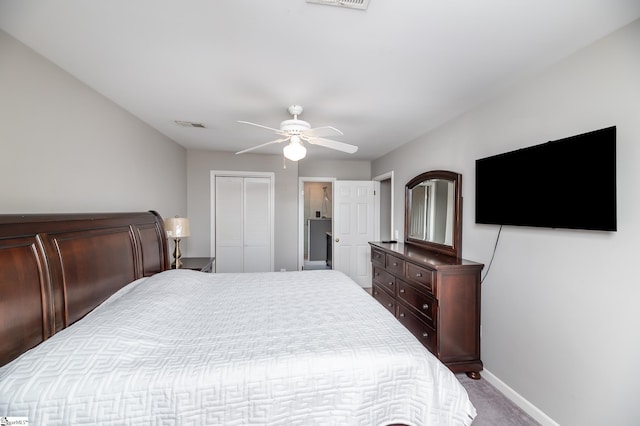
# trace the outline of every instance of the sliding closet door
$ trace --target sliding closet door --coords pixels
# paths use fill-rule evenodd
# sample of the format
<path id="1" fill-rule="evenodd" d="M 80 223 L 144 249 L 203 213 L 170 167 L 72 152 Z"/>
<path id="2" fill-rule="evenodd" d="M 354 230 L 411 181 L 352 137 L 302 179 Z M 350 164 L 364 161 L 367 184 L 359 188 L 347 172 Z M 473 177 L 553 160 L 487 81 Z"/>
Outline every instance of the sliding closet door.
<path id="1" fill-rule="evenodd" d="M 243 177 L 223 177 L 217 176 L 215 182 L 216 186 L 215 193 L 215 202 L 216 210 L 215 217 L 216 245 L 215 258 L 216 272 L 243 272 L 243 248 L 244 244 L 243 219 Z"/>
<path id="2" fill-rule="evenodd" d="M 273 270 L 273 221 L 272 214 L 273 208 L 272 179 L 268 177 L 226 176 L 215 176 L 215 211 L 214 215 L 216 272 L 264 272 Z"/>
<path id="3" fill-rule="evenodd" d="M 270 179 L 266 178 L 244 178 L 244 185 L 244 272 L 263 272 L 272 270 L 270 262 L 271 234 L 270 225 L 271 221 L 269 204 L 270 184 Z"/>

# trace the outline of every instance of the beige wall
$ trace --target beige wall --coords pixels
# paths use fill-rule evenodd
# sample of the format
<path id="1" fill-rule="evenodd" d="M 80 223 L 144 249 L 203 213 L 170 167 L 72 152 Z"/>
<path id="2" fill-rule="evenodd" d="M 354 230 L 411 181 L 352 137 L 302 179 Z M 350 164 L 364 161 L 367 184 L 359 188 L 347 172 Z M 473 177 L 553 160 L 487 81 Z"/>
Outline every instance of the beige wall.
<path id="1" fill-rule="evenodd" d="M 322 160 L 306 159 L 299 162 L 299 177 L 333 177 L 339 180 L 371 180 L 371 161 L 347 160 Z"/>
<path id="2" fill-rule="evenodd" d="M 206 256 L 210 254 L 210 184 L 210 170 L 254 171 L 275 172 L 275 235 L 275 269 L 297 269 L 298 164 L 305 164 L 310 172 L 306 176 L 324 176 L 345 179 L 370 179 L 370 161 L 314 161 L 308 158 L 298 163 L 287 162 L 287 169 L 283 169 L 282 156 L 247 154 L 240 156 L 212 151 L 187 151 L 7 34 L 0 31 L 0 144 L 2 151 L 0 158 L 0 213 L 29 213 L 157 210 L 164 217 L 189 215 L 192 235 L 183 242 L 184 256 Z"/>
<path id="3" fill-rule="evenodd" d="M 211 246 L 211 171 L 273 172 L 275 176 L 275 214 L 274 268 L 277 272 L 281 269 L 296 270 L 297 230 L 295 225 L 297 218 L 297 182 L 298 164 L 287 160 L 287 169 L 283 168 L 282 156 L 276 155 L 245 154 L 241 155 L 225 152 L 194 150 L 188 150 L 187 155 L 188 183 L 188 212 L 192 236 L 186 240 L 186 251 L 191 256 L 207 256 L 212 253 Z"/>
<path id="4" fill-rule="evenodd" d="M 475 159 L 613 125 L 617 126 L 618 233 L 505 226 L 502 232 L 494 261 L 489 274 L 482 286 L 482 357 L 486 369 L 552 419 L 563 425 L 623 425 L 640 424 L 640 406 L 637 400 L 636 362 L 640 357 L 640 321 L 637 306 L 640 295 L 640 281 L 637 276 L 638 240 L 640 233 L 640 167 L 640 20 L 574 55 L 522 85 L 375 161 L 372 168 L 374 176 L 394 169 L 396 178 L 395 191 L 401 195 L 404 184 L 416 174 L 432 169 L 449 169 L 463 173 L 463 257 L 489 264 L 498 231 L 498 226 L 476 225 L 474 221 Z M 397 199 L 395 210 L 395 224 L 402 236 L 403 206 Z"/>
<path id="5" fill-rule="evenodd" d="M 163 217 L 186 213 L 186 151 L 182 147 L 153 129 L 4 32 L 0 31 L 0 183 L 0 213 L 29 213 L 157 210 Z"/>
<path id="6" fill-rule="evenodd" d="M 370 161 L 313 160 L 308 158 L 299 162 L 286 161 L 287 168 L 283 168 L 283 157 L 279 155 L 265 155 L 248 153 L 240 155 L 226 152 L 195 150 L 189 150 L 187 154 L 188 186 L 188 214 L 190 221 L 192 236 L 186 240 L 186 253 L 190 256 L 207 256 L 211 254 L 211 197 L 210 178 L 212 170 L 256 172 L 273 172 L 275 176 L 275 213 L 274 270 L 298 270 L 298 177 L 326 177 L 347 180 L 370 180 Z"/>

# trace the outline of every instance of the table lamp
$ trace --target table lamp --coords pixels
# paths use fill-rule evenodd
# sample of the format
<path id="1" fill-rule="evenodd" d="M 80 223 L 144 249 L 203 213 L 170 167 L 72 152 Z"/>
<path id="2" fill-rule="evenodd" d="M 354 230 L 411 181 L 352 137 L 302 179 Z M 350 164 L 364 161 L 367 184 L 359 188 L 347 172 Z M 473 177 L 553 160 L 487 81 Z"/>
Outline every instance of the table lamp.
<path id="1" fill-rule="evenodd" d="M 189 221 L 187 218 L 173 217 L 175 218 L 169 218 L 165 220 L 165 230 L 168 238 L 174 239 L 175 243 L 175 248 L 173 253 L 174 261 L 171 265 L 178 269 L 182 266 L 182 262 L 180 260 L 181 254 L 179 246 L 181 238 L 190 236 Z"/>

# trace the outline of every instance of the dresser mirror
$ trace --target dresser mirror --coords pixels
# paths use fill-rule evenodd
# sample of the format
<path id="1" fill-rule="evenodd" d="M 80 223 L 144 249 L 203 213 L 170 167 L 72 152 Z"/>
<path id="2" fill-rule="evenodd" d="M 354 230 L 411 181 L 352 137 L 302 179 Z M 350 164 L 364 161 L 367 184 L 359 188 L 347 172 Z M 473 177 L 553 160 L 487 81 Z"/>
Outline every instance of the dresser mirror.
<path id="1" fill-rule="evenodd" d="M 429 171 L 416 176 L 407 183 L 405 189 L 405 242 L 422 246 L 434 251 L 456 257 L 461 257 L 461 238 L 462 234 L 461 211 L 462 206 L 461 187 L 462 174 L 449 171 Z"/>

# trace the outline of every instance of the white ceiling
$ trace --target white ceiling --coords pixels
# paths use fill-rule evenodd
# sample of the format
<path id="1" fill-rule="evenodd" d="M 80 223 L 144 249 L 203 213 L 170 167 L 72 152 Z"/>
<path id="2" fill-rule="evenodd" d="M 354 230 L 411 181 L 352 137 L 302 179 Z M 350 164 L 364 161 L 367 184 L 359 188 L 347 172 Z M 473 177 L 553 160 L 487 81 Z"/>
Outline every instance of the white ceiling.
<path id="1" fill-rule="evenodd" d="M 372 160 L 442 124 L 523 78 L 537 72 L 640 17 L 640 0 L 371 0 L 367 11 L 315 4 L 295 0 L 0 0 L 0 28 L 186 148 L 237 151 L 275 139 L 269 131 L 235 122 L 242 119 L 277 128 L 281 120 L 290 119 L 286 106 L 299 103 L 306 109 L 300 117 L 315 127 L 332 125 L 345 133 L 334 139 L 360 146 L 358 153 L 352 155 L 310 146 L 309 157 Z M 201 121 L 207 129 L 179 127 L 173 120 Z M 282 144 L 253 151 L 257 153 L 281 153 Z"/>

